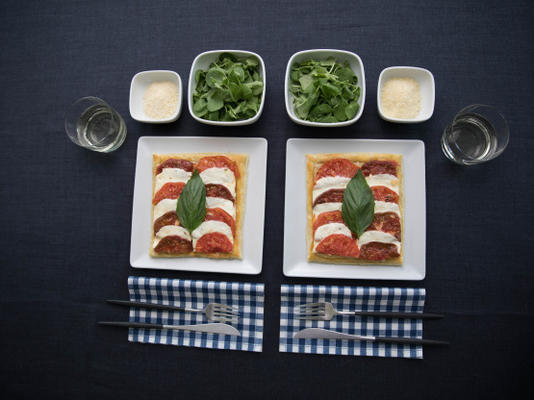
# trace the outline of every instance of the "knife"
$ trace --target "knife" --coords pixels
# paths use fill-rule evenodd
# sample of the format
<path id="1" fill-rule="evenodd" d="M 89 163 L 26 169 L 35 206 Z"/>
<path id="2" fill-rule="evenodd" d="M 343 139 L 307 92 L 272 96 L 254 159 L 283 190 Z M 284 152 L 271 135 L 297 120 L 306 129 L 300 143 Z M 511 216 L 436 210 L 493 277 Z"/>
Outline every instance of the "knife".
<path id="1" fill-rule="evenodd" d="M 293 337 L 295 339 L 326 339 L 349 340 L 355 340 L 377 342 L 403 344 L 426 345 L 449 345 L 448 342 L 436 340 L 412 338 L 392 337 L 388 337 L 353 335 L 320 328 L 306 328 L 296 333 Z"/>
<path id="2" fill-rule="evenodd" d="M 98 325 L 109 326 L 151 329 L 167 329 L 191 331 L 196 332 L 211 333 L 234 336 L 241 336 L 240 332 L 235 328 L 230 325 L 222 323 L 211 323 L 187 325 L 172 325 L 149 323 L 129 322 L 107 321 L 99 321 Z"/>

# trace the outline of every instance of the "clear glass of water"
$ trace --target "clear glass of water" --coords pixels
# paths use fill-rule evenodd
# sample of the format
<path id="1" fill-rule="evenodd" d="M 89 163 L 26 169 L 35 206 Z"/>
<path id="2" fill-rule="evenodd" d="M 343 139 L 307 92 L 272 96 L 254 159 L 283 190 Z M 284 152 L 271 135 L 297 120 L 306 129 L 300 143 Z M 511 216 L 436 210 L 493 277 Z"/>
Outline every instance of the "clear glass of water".
<path id="1" fill-rule="evenodd" d="M 96 97 L 83 97 L 74 102 L 67 111 L 65 118 L 65 129 L 68 136 L 75 144 L 93 151 L 102 152 L 112 152 L 121 146 L 125 139 L 127 131 L 126 126 L 122 118 L 114 109 L 101 99 Z"/>
<path id="2" fill-rule="evenodd" d="M 456 163 L 463 165 L 473 165 L 485 162 L 495 158 L 503 152 L 508 145 L 509 137 L 509 130 L 507 122 L 499 111 L 495 107 L 484 105 L 477 104 L 468 106 L 460 111 L 455 117 L 452 123 L 445 128 L 441 141 L 441 145 L 443 152 L 447 158 Z"/>

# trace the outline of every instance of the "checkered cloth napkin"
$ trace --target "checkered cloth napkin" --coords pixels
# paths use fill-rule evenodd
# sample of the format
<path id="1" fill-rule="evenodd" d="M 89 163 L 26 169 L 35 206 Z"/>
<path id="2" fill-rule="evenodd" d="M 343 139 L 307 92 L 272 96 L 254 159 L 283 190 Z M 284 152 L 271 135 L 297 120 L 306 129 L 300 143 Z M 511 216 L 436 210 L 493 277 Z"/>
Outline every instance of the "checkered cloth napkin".
<path id="1" fill-rule="evenodd" d="M 131 301 L 152 302 L 203 309 L 210 301 L 239 307 L 240 316 L 238 322 L 232 325 L 241 332 L 241 337 L 175 330 L 143 329 L 129 328 L 128 340 L 132 342 L 166 344 L 182 346 L 261 352 L 263 338 L 264 284 L 228 282 L 203 281 L 138 277 L 128 277 L 128 287 Z M 132 307 L 130 311 L 130 322 L 139 322 L 180 325 L 185 324 L 197 324 L 209 322 L 203 313 L 193 313 L 158 310 L 142 310 Z"/>
<path id="2" fill-rule="evenodd" d="M 352 340 L 312 339 L 292 339 L 295 333 L 305 328 L 316 327 L 328 329 L 350 334 L 382 336 L 392 336 L 422 338 L 423 326 L 421 319 L 403 319 L 363 318 L 352 316 L 336 316 L 330 321 L 310 321 L 296 318 L 297 306 L 301 304 L 327 301 L 332 303 L 337 311 L 380 311 L 423 312 L 425 297 L 425 289 L 415 288 L 344 287 L 338 286 L 296 285 L 282 285 L 281 290 L 280 337 L 279 352 L 389 357 L 423 358 L 423 350 L 421 345 L 401 345 Z"/>

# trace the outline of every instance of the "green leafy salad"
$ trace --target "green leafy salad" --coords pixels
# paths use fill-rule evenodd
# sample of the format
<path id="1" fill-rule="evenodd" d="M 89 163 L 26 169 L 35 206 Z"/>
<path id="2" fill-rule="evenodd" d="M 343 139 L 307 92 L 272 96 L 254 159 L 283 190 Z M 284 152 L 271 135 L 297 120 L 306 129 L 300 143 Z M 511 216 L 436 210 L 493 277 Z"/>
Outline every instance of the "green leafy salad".
<path id="1" fill-rule="evenodd" d="M 216 121 L 233 121 L 249 119 L 255 116 L 259 109 L 264 86 L 260 71 L 259 60 L 255 57 L 239 58 L 229 53 L 222 53 L 215 62 L 210 65 L 207 71 L 197 70 L 195 74 L 196 87 L 193 93 L 193 111 L 196 116 L 204 119 Z"/>
<path id="2" fill-rule="evenodd" d="M 355 117 L 360 107 L 358 103 L 360 96 L 360 90 L 357 77 L 347 62 L 341 63 L 332 58 L 320 61 L 308 60 L 301 63 L 295 63 L 291 68 L 289 90 L 293 96 L 295 114 L 301 119 L 315 122 L 332 123 L 346 121 Z"/>

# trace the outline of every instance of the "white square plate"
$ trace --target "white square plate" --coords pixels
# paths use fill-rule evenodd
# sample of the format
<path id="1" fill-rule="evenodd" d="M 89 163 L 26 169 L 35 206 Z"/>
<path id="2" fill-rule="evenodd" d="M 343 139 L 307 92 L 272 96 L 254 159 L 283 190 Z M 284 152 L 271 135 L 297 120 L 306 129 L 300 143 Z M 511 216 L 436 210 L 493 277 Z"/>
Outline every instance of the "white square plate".
<path id="1" fill-rule="evenodd" d="M 244 274 L 260 274 L 262 267 L 267 154 L 267 140 L 262 138 L 190 137 L 140 137 L 138 144 L 133 205 L 130 264 L 135 268 L 163 269 Z M 205 153 L 207 152 L 248 154 L 248 179 L 246 191 L 245 214 L 243 224 L 243 258 L 239 260 L 196 258 L 154 258 L 149 255 L 149 248 L 151 237 L 152 157 L 153 153 Z"/>
<path id="2" fill-rule="evenodd" d="M 426 202 L 425 187 L 425 155 L 424 142 L 417 140 L 378 140 L 356 139 L 289 139 L 287 143 L 286 166 L 284 240 L 284 248 L 283 271 L 285 276 L 298 277 L 360 279 L 416 280 L 422 280 L 425 276 Z M 305 158 L 306 154 L 321 153 L 349 153 L 352 152 L 369 152 L 403 154 L 404 194 L 405 198 L 404 219 L 404 261 L 402 266 L 386 266 L 342 265 L 308 262 L 306 243 L 306 165 Z"/>

